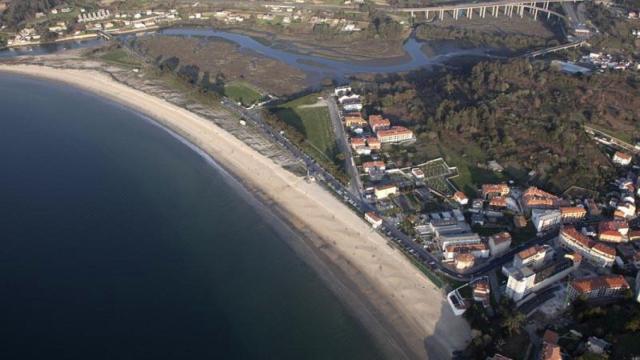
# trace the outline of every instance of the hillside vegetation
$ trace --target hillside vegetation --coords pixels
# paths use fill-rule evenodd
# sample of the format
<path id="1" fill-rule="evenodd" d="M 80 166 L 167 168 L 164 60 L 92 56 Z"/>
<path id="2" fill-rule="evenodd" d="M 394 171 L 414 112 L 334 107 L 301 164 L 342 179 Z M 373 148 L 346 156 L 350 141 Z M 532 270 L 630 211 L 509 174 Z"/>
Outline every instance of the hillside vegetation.
<path id="1" fill-rule="evenodd" d="M 638 76 L 631 73 L 608 73 L 585 77 L 566 75 L 541 62 L 532 64 L 526 60 L 514 60 L 507 62 L 481 62 L 466 72 L 458 74 L 443 71 L 439 73 L 413 73 L 406 76 L 388 79 L 379 84 L 369 84 L 369 111 L 381 111 L 415 129 L 418 133 L 418 143 L 407 151 L 405 158 L 416 161 L 435 156 L 444 155 L 455 165 L 468 167 L 477 181 L 483 177 L 477 164 L 492 160 L 498 160 L 511 175 L 524 180 L 532 180 L 553 190 L 560 191 L 572 185 L 595 188 L 605 185 L 613 169 L 608 157 L 585 133 L 583 124 L 591 124 L 614 133 L 623 133 L 635 140 L 640 134 L 640 104 Z M 535 172 L 533 179 L 529 179 L 530 170 Z"/>

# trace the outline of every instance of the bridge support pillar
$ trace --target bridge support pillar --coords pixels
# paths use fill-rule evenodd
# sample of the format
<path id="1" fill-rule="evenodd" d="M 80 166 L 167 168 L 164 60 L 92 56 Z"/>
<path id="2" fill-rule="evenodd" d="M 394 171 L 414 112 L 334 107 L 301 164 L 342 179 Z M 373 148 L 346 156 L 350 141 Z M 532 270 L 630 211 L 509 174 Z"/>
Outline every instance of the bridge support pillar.
<path id="1" fill-rule="evenodd" d="M 440 10 L 440 20 L 443 21 L 444 19 L 444 10 Z"/>
<path id="2" fill-rule="evenodd" d="M 429 18 L 429 10 L 426 10 L 425 13 L 425 18 L 428 22 Z"/>
<path id="3" fill-rule="evenodd" d="M 543 9 L 548 10 L 549 6 L 549 2 L 547 1 L 543 3 Z"/>
<path id="4" fill-rule="evenodd" d="M 537 8 L 533 10 L 534 21 L 535 20 L 537 20 L 538 13 L 538 9 Z"/>
<path id="5" fill-rule="evenodd" d="M 467 12 L 468 14 L 468 18 L 471 19 L 473 18 L 473 8 L 468 8 Z"/>
<path id="6" fill-rule="evenodd" d="M 497 17 L 499 13 L 499 4 L 498 6 L 494 6 L 493 8 L 493 12 L 492 13 L 494 17 Z"/>
<path id="7" fill-rule="evenodd" d="M 454 9 L 454 19 L 457 20 L 458 20 L 459 16 L 459 9 L 455 8 L 457 9 Z"/>
<path id="8" fill-rule="evenodd" d="M 524 9 L 525 11 L 524 5 L 520 5 L 520 17 L 523 18 L 524 16 Z"/>
<path id="9" fill-rule="evenodd" d="M 480 9 L 481 14 L 481 18 L 485 18 L 486 8 L 487 7 L 481 7 L 481 11 Z"/>

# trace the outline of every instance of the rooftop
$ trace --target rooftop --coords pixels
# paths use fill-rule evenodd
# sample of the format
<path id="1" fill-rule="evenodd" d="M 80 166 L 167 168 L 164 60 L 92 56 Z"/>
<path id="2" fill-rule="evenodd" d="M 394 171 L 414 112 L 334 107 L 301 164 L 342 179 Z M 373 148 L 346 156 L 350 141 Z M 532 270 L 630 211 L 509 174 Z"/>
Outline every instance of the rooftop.
<path id="1" fill-rule="evenodd" d="M 629 285 L 623 275 L 604 275 L 602 276 L 594 277 L 590 278 L 576 279 L 571 281 L 571 285 L 577 292 L 582 293 L 588 293 L 598 289 L 612 289 L 629 288 Z"/>

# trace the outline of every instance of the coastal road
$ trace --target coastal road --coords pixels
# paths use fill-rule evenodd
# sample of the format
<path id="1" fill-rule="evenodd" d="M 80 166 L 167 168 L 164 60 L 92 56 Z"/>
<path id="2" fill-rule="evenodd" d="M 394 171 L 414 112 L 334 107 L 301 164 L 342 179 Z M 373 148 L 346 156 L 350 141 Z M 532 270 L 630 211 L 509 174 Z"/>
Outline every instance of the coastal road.
<path id="1" fill-rule="evenodd" d="M 331 190 L 345 202 L 363 213 L 376 210 L 374 206 L 363 200 L 361 193 L 356 196 L 341 183 L 319 165 L 309 156 L 292 143 L 282 134 L 274 129 L 263 120 L 260 109 L 249 110 L 228 99 L 224 99 L 220 102 L 227 110 L 240 116 L 246 120 L 255 124 L 263 133 L 272 138 L 287 150 L 297 159 L 307 166 L 309 173 L 318 179 L 319 183 L 323 184 Z M 491 260 L 475 269 L 472 273 L 461 274 L 443 265 L 438 258 L 426 250 L 412 238 L 387 221 L 384 221 L 380 233 L 397 243 L 417 260 L 430 270 L 440 273 L 452 279 L 460 281 L 467 281 L 484 275 L 491 270 L 496 269 L 510 261 L 516 253 L 532 246 L 542 244 L 558 236 L 558 231 L 548 233 L 540 237 L 536 237 L 516 247 L 499 257 Z"/>
<path id="2" fill-rule="evenodd" d="M 351 194 L 362 201 L 364 200 L 362 195 L 363 191 L 362 183 L 356 166 L 353 158 L 353 154 L 351 148 L 348 143 L 347 135 L 342 122 L 339 109 L 334 97 L 328 95 L 327 100 L 328 107 L 336 142 L 338 147 L 338 150 L 345 155 L 345 168 L 350 179 L 349 187 Z"/>

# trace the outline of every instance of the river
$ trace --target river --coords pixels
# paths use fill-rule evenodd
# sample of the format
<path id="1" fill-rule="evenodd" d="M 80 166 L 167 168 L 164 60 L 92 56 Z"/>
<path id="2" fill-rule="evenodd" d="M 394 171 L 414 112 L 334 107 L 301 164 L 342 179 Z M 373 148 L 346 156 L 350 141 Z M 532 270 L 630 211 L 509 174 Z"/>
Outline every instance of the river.
<path id="1" fill-rule="evenodd" d="M 439 42 L 435 54 L 430 56 L 422 49 L 428 43 L 419 41 L 412 37 L 406 40 L 403 45 L 405 55 L 397 58 L 362 61 L 352 61 L 331 59 L 317 55 L 304 54 L 296 49 L 295 45 L 285 41 L 278 41 L 273 44 L 266 45 L 249 36 L 237 33 L 201 27 L 171 27 L 154 32 L 120 36 L 121 39 L 130 39 L 137 36 L 175 36 L 223 39 L 237 44 L 241 50 L 253 52 L 280 61 L 303 71 L 313 79 L 321 79 L 327 77 L 337 79 L 343 79 L 349 75 L 361 73 L 377 73 L 382 74 L 402 72 L 428 67 L 443 65 L 447 61 L 453 58 L 469 57 L 480 58 L 493 56 L 489 48 L 462 48 L 451 42 Z M 28 55 L 39 55 L 72 49 L 91 47 L 104 43 L 102 39 L 87 40 L 53 44 L 24 48 L 11 49 L 0 51 L 0 59 Z"/>

